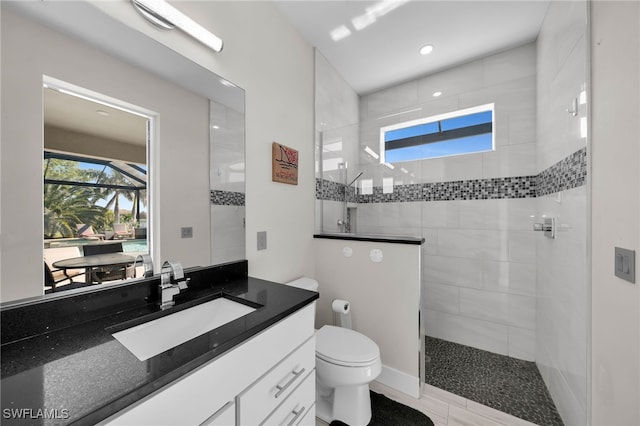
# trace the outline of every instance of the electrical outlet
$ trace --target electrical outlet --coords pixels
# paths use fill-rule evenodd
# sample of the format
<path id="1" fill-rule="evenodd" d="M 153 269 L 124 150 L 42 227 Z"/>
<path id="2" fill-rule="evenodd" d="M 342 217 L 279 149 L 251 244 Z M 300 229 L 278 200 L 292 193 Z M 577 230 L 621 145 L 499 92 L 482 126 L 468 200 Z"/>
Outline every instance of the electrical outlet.
<path id="1" fill-rule="evenodd" d="M 191 227 L 182 227 L 181 230 L 181 238 L 192 238 L 193 236 L 193 228 Z"/>
<path id="2" fill-rule="evenodd" d="M 266 231 L 260 231 L 258 232 L 257 233 L 257 250 L 265 250 L 267 247 L 267 235 Z"/>

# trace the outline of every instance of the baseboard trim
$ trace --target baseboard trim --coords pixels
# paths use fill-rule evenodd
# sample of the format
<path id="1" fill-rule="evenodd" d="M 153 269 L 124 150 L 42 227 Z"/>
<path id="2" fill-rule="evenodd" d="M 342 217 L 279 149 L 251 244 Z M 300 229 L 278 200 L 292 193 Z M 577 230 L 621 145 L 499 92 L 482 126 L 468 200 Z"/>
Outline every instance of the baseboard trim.
<path id="1" fill-rule="evenodd" d="M 418 378 L 390 367 L 383 365 L 381 373 L 379 377 L 375 381 L 405 394 L 416 399 L 420 397 L 420 383 Z"/>

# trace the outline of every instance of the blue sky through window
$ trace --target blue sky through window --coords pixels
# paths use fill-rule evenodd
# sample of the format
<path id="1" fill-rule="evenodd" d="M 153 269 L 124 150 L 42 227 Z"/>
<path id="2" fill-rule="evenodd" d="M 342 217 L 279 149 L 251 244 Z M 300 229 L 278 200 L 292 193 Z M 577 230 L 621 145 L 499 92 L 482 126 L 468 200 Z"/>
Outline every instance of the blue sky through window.
<path id="1" fill-rule="evenodd" d="M 384 131 L 385 153 L 385 162 L 389 163 L 434 158 L 446 156 L 489 151 L 493 149 L 493 132 L 487 133 L 412 146 L 389 149 L 386 143 L 424 135 L 437 134 L 440 130 L 445 131 L 463 128 L 481 124 L 491 124 L 493 120 L 493 112 L 492 105 L 487 105 L 482 111 L 464 114 L 469 111 L 459 111 L 463 115 L 445 118 L 439 120 L 434 116 L 434 121 L 416 124 Z"/>

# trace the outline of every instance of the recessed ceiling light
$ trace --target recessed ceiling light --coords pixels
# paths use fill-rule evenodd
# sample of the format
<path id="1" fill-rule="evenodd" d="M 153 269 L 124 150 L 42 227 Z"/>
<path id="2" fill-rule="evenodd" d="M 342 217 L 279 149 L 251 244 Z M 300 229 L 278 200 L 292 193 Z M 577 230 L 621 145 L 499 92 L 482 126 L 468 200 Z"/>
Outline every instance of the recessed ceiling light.
<path id="1" fill-rule="evenodd" d="M 433 97 L 438 97 L 442 95 L 442 92 L 441 91 L 437 91 L 433 93 Z"/>
<path id="2" fill-rule="evenodd" d="M 432 52 L 434 48 L 434 46 L 430 44 L 429 44 L 422 46 L 420 49 L 420 54 L 425 55 L 426 55 Z"/>

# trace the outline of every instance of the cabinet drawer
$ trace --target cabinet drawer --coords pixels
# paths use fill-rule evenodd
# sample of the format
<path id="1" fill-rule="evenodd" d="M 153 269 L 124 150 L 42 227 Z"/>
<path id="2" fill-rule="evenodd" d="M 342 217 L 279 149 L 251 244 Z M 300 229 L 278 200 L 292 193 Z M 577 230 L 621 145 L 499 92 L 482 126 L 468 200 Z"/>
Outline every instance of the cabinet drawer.
<path id="1" fill-rule="evenodd" d="M 281 403 L 286 399 L 315 368 L 315 337 L 311 337 L 301 346 L 289 355 L 243 393 L 239 397 L 239 424 L 258 424 Z"/>
<path id="2" fill-rule="evenodd" d="M 307 411 L 303 418 L 302 419 L 298 424 L 298 426 L 315 426 L 318 424 L 316 420 L 316 404 L 314 403 Z"/>
<path id="3" fill-rule="evenodd" d="M 235 425 L 235 401 L 230 401 L 226 404 L 211 416 L 203 422 L 200 426 L 226 426 Z"/>
<path id="4" fill-rule="evenodd" d="M 310 410 L 315 413 L 315 371 L 312 371 L 299 386 L 261 425 L 266 425 L 270 426 L 275 425 L 288 426 L 304 424 L 305 425 L 315 425 L 315 416 L 308 415 Z"/>

